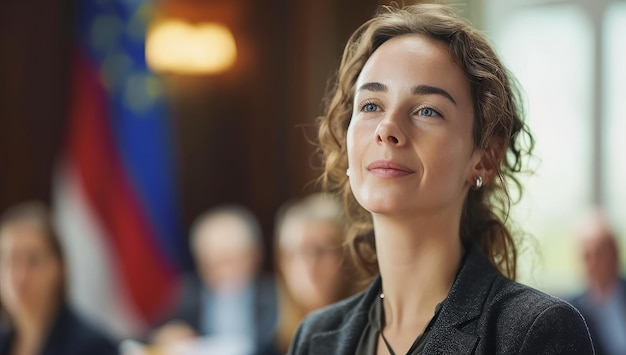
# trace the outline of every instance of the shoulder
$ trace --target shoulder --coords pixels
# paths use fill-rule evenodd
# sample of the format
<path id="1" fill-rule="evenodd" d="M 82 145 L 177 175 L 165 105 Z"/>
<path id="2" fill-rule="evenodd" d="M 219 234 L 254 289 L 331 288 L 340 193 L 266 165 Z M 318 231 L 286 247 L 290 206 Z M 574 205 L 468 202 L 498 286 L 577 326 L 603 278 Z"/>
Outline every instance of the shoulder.
<path id="1" fill-rule="evenodd" d="M 272 299 L 277 298 L 277 287 L 275 278 L 271 275 L 261 274 L 255 280 L 254 286 L 259 295 L 263 297 L 268 297 Z"/>
<path id="2" fill-rule="evenodd" d="M 178 285 L 179 299 L 181 301 L 187 301 L 193 299 L 198 299 L 201 292 L 203 288 L 203 283 L 199 276 L 194 273 L 189 272 L 182 276 L 180 281 Z"/>
<path id="3" fill-rule="evenodd" d="M 518 352 L 528 354 L 550 353 L 575 354 L 593 354 L 589 333 L 583 318 L 578 310 L 565 301 L 547 294 L 531 287 L 523 285 L 501 276 L 496 278 L 486 306 L 486 315 L 483 319 L 497 330 L 495 339 L 499 344 L 498 348 L 507 348 L 514 344 Z"/>
<path id="4" fill-rule="evenodd" d="M 433 330 L 431 347 L 445 346 L 450 347 L 463 345 L 460 349 L 474 349 L 475 353 L 536 354 L 593 354 L 590 337 L 585 322 L 579 312 L 568 303 L 538 290 L 511 280 L 498 273 L 483 253 L 475 245 L 469 245 L 466 257 L 448 297 L 443 304 L 441 312 Z"/>
<path id="5" fill-rule="evenodd" d="M 581 313 L 586 320 L 588 316 L 587 310 L 589 303 L 589 295 L 587 291 L 583 292 L 575 295 L 571 295 L 566 298 L 565 297 L 565 301 L 569 303 Z"/>
<path id="6" fill-rule="evenodd" d="M 365 297 L 365 292 L 362 292 L 351 297 L 334 304 L 313 312 L 303 320 L 301 326 L 307 331 L 315 333 L 339 329 L 356 313 L 361 312 L 358 307 Z"/>
<path id="7" fill-rule="evenodd" d="M 278 322 L 278 298 L 275 280 L 272 276 L 264 275 L 260 275 L 255 282 L 255 293 L 254 298 L 256 318 L 255 323 L 258 346 L 262 348 L 269 348 L 273 338 L 275 334 L 275 330 Z"/>
<path id="8" fill-rule="evenodd" d="M 547 307 L 558 306 L 562 306 L 576 311 L 571 305 L 563 300 L 547 294 L 537 289 L 511 280 L 498 274 L 494 282 L 489 300 L 493 307 L 501 308 L 515 314 L 530 316 L 536 312 L 540 312 Z"/>
<path id="9" fill-rule="evenodd" d="M 339 345 L 344 346 L 354 343 L 355 338 L 359 335 L 366 322 L 368 301 L 371 296 L 371 290 L 369 291 L 364 291 L 344 300 L 316 311 L 307 316 L 300 324 L 293 337 L 288 354 L 307 354 L 313 343 L 324 347 L 324 352 L 330 351 L 329 349 Z"/>
<path id="10" fill-rule="evenodd" d="M 112 355 L 119 353 L 116 345 L 109 336 L 92 324 L 84 319 L 73 311 L 69 309 L 64 309 L 52 330 L 48 344 L 51 349 L 65 349 L 63 354 L 79 354 Z"/>
<path id="11" fill-rule="evenodd" d="M 10 344 L 12 343 L 13 333 L 8 329 L 8 325 L 5 329 L 2 325 L 0 321 L 0 354 L 8 354 L 10 351 Z"/>

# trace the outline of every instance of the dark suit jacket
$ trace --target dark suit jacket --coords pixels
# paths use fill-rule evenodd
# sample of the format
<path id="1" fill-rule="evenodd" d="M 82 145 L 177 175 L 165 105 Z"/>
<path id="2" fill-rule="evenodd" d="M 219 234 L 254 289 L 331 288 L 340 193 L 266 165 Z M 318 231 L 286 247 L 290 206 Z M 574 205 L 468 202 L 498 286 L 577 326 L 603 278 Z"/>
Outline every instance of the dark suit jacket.
<path id="1" fill-rule="evenodd" d="M 263 349 L 269 346 L 272 341 L 277 321 L 277 293 L 275 284 L 273 279 L 268 277 L 258 277 L 254 282 L 254 299 L 255 303 L 254 312 L 256 334 L 255 349 Z M 200 280 L 195 275 L 188 275 L 184 281 L 183 292 L 176 310 L 172 316 L 168 317 L 168 320 L 179 320 L 187 322 L 199 335 L 201 318 L 204 313 L 204 309 L 207 305 L 203 303 L 202 292 L 204 286 Z"/>
<path id="2" fill-rule="evenodd" d="M 60 311 L 54 322 L 42 351 L 39 355 L 115 355 L 119 354 L 118 348 L 110 339 L 83 320 L 69 308 L 64 306 Z M 0 332 L 0 355 L 10 354 L 14 334 L 10 333 L 4 333 Z"/>
<path id="3" fill-rule="evenodd" d="M 477 247 L 469 245 L 461 268 L 447 298 L 445 299 L 422 354 L 569 354 L 594 354 L 587 327 L 580 313 L 568 303 L 512 281 L 499 274 Z M 369 307 L 381 291 L 381 281 L 378 277 L 366 291 L 308 316 L 299 327 L 292 342 L 289 354 L 327 355 L 332 354 L 354 354 L 367 319 Z"/>
<path id="4" fill-rule="evenodd" d="M 598 323 L 601 321 L 594 312 L 590 305 L 589 295 L 585 293 L 571 300 L 572 305 L 576 307 L 581 313 L 585 319 L 588 325 L 590 334 L 593 341 L 595 350 L 597 355 L 602 355 L 606 354 L 603 344 L 599 341 L 600 339 L 598 335 L 599 330 L 598 327 Z M 626 289 L 626 280 L 620 279 L 621 288 Z M 626 298 L 622 300 L 622 304 L 626 305 Z"/>

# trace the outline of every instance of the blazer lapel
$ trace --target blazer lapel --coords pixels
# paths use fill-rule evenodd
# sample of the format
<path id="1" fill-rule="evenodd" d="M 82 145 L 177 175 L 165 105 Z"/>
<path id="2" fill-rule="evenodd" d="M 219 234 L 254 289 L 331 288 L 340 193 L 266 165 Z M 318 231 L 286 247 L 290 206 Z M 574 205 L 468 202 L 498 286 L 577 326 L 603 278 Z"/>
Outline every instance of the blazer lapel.
<path id="1" fill-rule="evenodd" d="M 439 315 L 434 325 L 428 341 L 422 354 L 457 354 L 461 355 L 472 354 L 476 348 L 479 338 L 473 331 L 472 321 L 476 320 L 481 314 L 483 305 L 498 273 L 475 245 L 471 244 L 466 246 L 468 250 L 461 268 L 448 296 L 444 301 Z M 381 291 L 381 280 L 378 276 L 353 312 L 346 315 L 347 320 L 340 329 L 312 334 L 309 355 L 350 355 L 354 354 L 366 323 L 369 307 Z"/>
<path id="2" fill-rule="evenodd" d="M 477 319 L 482 312 L 482 308 L 497 275 L 497 272 L 480 250 L 474 245 L 470 244 L 462 267 L 454 283 L 448 296 L 442 305 L 441 313 L 436 321 L 429 339 L 424 349 L 424 354 L 435 354 L 439 353 L 454 354 L 473 354 L 480 338 L 472 332 L 474 328 L 471 323 Z"/>
<path id="3" fill-rule="evenodd" d="M 381 289 L 381 281 L 379 275 L 366 292 L 365 296 L 361 300 L 352 312 L 346 315 L 347 320 L 340 329 L 314 334 L 311 339 L 310 350 L 310 355 L 354 355 L 364 328 L 368 321 L 367 317 L 370 305 L 379 294 Z"/>
<path id="4" fill-rule="evenodd" d="M 342 328 L 338 330 L 319 334 L 313 336 L 311 341 L 310 352 L 311 355 L 343 355 L 354 354 L 358 345 L 363 329 L 367 321 L 367 313 L 360 313 L 355 315 L 352 321 Z"/>

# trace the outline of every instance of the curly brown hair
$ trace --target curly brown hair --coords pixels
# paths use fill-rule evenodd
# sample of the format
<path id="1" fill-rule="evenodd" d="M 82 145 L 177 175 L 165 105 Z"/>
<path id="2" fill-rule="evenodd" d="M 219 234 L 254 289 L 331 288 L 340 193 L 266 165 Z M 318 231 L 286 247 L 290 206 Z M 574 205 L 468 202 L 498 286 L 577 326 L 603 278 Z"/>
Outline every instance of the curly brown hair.
<path id="1" fill-rule="evenodd" d="M 318 136 L 324 171 L 320 177 L 323 187 L 327 190 L 342 194 L 348 218 L 352 222 L 346 240 L 356 265 L 370 277 L 378 273 L 378 268 L 371 215 L 357 203 L 352 193 L 346 171 L 348 166 L 346 144 L 346 134 L 351 119 L 357 78 L 366 62 L 376 49 L 389 39 L 408 34 L 416 34 L 428 37 L 444 43 L 457 63 L 465 71 L 469 81 L 474 109 L 473 139 L 475 147 L 485 151 L 498 177 L 481 189 L 471 189 L 465 200 L 459 231 L 462 239 L 474 241 L 503 275 L 515 280 L 517 253 L 516 241 L 509 228 L 508 213 L 512 200 L 509 188 L 511 183 L 521 195 L 521 185 L 516 175 L 521 172 L 526 158 L 530 156 L 534 145 L 534 140 L 523 120 L 522 108 L 519 91 L 513 77 L 503 65 L 485 37 L 463 20 L 450 8 L 443 5 L 420 4 L 401 8 L 394 6 L 383 6 L 375 16 L 360 27 L 352 34 L 345 48 L 339 69 L 326 97 L 327 103 L 324 115 L 318 118 Z"/>

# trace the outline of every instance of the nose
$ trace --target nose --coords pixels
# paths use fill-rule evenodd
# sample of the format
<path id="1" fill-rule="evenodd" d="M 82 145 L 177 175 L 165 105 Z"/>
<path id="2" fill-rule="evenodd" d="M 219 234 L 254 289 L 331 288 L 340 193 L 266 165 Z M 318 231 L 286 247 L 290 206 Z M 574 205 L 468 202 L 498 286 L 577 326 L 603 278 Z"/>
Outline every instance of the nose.
<path id="1" fill-rule="evenodd" d="M 376 132 L 376 139 L 377 143 L 382 144 L 388 144 L 392 146 L 398 147 L 403 146 L 406 142 L 406 137 L 398 123 L 399 115 L 390 112 L 387 117 L 380 121 L 377 127 Z"/>

